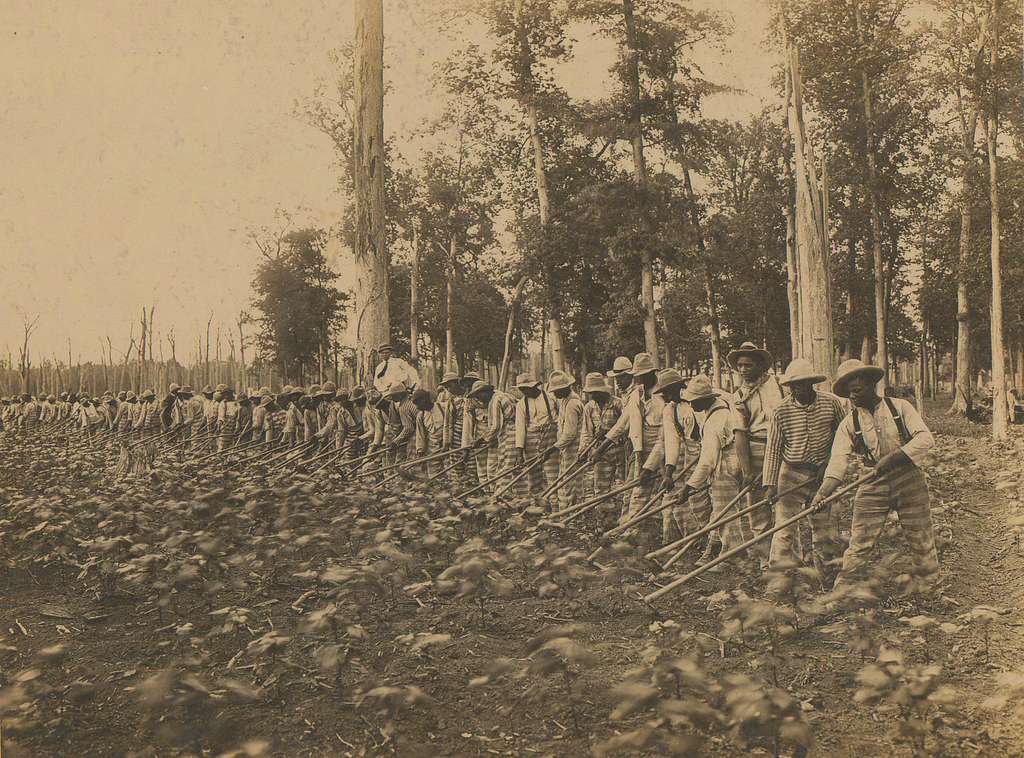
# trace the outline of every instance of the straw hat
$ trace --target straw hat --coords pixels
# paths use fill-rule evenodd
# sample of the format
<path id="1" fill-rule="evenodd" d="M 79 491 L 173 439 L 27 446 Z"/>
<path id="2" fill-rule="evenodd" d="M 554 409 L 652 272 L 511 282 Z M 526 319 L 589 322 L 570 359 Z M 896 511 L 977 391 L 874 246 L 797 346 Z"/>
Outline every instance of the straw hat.
<path id="1" fill-rule="evenodd" d="M 462 377 L 463 381 L 467 381 L 471 382 L 482 381 L 482 378 L 479 373 L 473 370 L 469 370 Z"/>
<path id="2" fill-rule="evenodd" d="M 537 388 L 540 384 L 539 380 L 534 379 L 527 373 L 521 373 L 517 375 L 514 387 L 518 389 L 531 388 Z"/>
<path id="3" fill-rule="evenodd" d="M 458 382 L 460 379 L 459 375 L 455 372 L 448 371 L 444 373 L 441 380 L 439 384 L 441 386 L 454 382 Z"/>
<path id="4" fill-rule="evenodd" d="M 400 381 L 397 381 L 392 383 L 382 395 L 383 399 L 391 399 L 402 393 L 406 393 L 408 389 L 404 383 Z"/>
<path id="5" fill-rule="evenodd" d="M 611 394 L 611 389 L 608 385 L 604 375 L 598 372 L 591 372 L 586 375 L 584 382 L 583 390 L 585 393 L 602 392 L 607 394 Z"/>
<path id="6" fill-rule="evenodd" d="M 848 383 L 854 378 L 862 376 L 876 383 L 884 377 L 884 371 L 879 367 L 867 364 L 857 359 L 849 359 L 839 366 L 836 379 L 833 385 L 833 393 L 841 397 L 849 397 Z"/>
<path id="7" fill-rule="evenodd" d="M 173 394 L 179 392 L 182 388 L 176 383 L 171 383 L 168 388 L 169 394 Z"/>
<path id="8" fill-rule="evenodd" d="M 548 377 L 548 389 L 553 392 L 564 388 L 572 387 L 576 382 L 575 378 L 566 372 L 559 370 L 553 370 Z"/>
<path id="9" fill-rule="evenodd" d="M 310 397 L 314 397 L 319 396 L 322 387 L 318 384 L 312 384 L 308 389 L 305 394 Z"/>
<path id="10" fill-rule="evenodd" d="M 644 352 L 636 355 L 632 364 L 632 367 L 629 373 L 635 377 L 643 374 L 655 372 L 656 368 L 653 358 L 649 353 Z"/>
<path id="11" fill-rule="evenodd" d="M 712 386 L 710 378 L 703 374 L 698 374 L 690 379 L 685 388 L 681 394 L 682 399 L 689 402 L 709 397 L 717 397 L 717 394 Z"/>
<path id="12" fill-rule="evenodd" d="M 812 364 L 806 359 L 798 358 L 791 361 L 787 368 L 784 376 L 779 380 L 779 384 L 786 386 L 797 382 L 810 381 L 815 384 L 825 381 L 827 377 L 815 371 Z"/>
<path id="13" fill-rule="evenodd" d="M 212 394 L 214 391 L 211 385 L 210 384 L 206 384 L 201 391 L 202 394 Z"/>
<path id="14" fill-rule="evenodd" d="M 260 404 L 261 407 L 266 407 L 270 405 L 274 402 L 274 397 L 271 395 L 261 395 L 261 399 Z"/>
<path id="15" fill-rule="evenodd" d="M 223 383 L 219 383 L 215 388 L 215 392 L 223 393 L 230 390 L 228 385 Z"/>
<path id="16" fill-rule="evenodd" d="M 657 383 L 652 391 L 656 394 L 662 392 L 674 386 L 682 386 L 687 382 L 678 371 L 672 368 L 668 368 L 658 372 L 658 376 Z"/>
<path id="17" fill-rule="evenodd" d="M 729 365 L 734 369 L 738 368 L 737 363 L 740 358 L 745 356 L 753 358 L 761 363 L 766 368 L 773 363 L 773 357 L 768 351 L 757 348 L 755 344 L 749 341 L 744 341 L 739 348 L 730 352 L 727 357 Z"/>
<path id="18" fill-rule="evenodd" d="M 614 359 L 612 369 L 608 371 L 606 375 L 610 377 L 631 373 L 633 365 L 629 358 L 624 356 L 619 356 Z"/>
<path id="19" fill-rule="evenodd" d="M 471 397 L 477 394 L 482 391 L 489 389 L 493 389 L 492 385 L 481 380 L 476 380 L 468 392 L 467 395 Z"/>
<path id="20" fill-rule="evenodd" d="M 155 399 L 155 392 L 151 389 L 146 389 L 141 394 L 140 398 L 144 400 L 150 400 Z"/>
<path id="21" fill-rule="evenodd" d="M 337 393 L 337 388 L 334 382 L 327 381 L 323 384 L 320 390 L 320 395 L 325 396 L 333 396 Z"/>

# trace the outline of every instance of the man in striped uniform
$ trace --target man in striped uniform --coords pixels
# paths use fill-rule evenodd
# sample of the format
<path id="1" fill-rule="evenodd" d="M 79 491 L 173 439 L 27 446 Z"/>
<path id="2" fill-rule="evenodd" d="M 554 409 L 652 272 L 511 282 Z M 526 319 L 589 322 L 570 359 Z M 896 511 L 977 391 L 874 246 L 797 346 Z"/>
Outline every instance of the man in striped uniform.
<path id="1" fill-rule="evenodd" d="M 136 445 L 133 473 L 139 475 L 146 475 L 151 471 L 155 461 L 157 442 L 150 438 L 161 432 L 160 419 L 160 408 L 153 390 L 147 389 L 140 394 L 137 414 L 132 425 L 132 432 L 137 435 L 137 440 L 142 442 Z"/>
<path id="2" fill-rule="evenodd" d="M 253 441 L 265 441 L 266 427 L 266 420 L 270 403 L 264 401 L 273 400 L 269 387 L 261 387 L 258 394 L 258 398 L 256 403 L 252 410 L 251 421 L 251 433 Z"/>
<path id="3" fill-rule="evenodd" d="M 287 447 L 293 447 L 301 442 L 304 428 L 303 414 L 299 406 L 299 401 L 303 396 L 302 389 L 286 385 L 279 396 L 278 404 L 285 410 L 282 444 Z"/>
<path id="4" fill-rule="evenodd" d="M 588 449 L 592 452 L 618 420 L 622 413 L 622 401 L 617 397 L 613 396 L 611 388 L 600 373 L 593 372 L 586 375 L 583 388 L 586 399 L 584 406 L 583 425 L 580 443 L 581 449 Z M 615 471 L 615 466 L 607 456 L 594 462 L 583 483 L 583 497 L 590 497 L 605 492 L 611 485 Z"/>
<path id="5" fill-rule="evenodd" d="M 723 513 L 726 506 L 738 496 L 741 473 L 735 450 L 734 433 L 735 414 L 729 404 L 716 393 L 708 376 L 701 374 L 690 379 L 680 396 L 682 400 L 688 402 L 697 416 L 704 416 L 700 428 L 701 449 L 697 461 L 680 493 L 680 497 L 685 500 L 710 479 L 712 483 L 711 494 L 712 509 L 711 520 L 717 520 Z M 718 549 L 727 550 L 737 546 L 742 542 L 742 533 L 737 522 L 733 521 L 723 527 L 720 535 L 718 530 L 711 532 L 704 554 L 695 562 L 700 565 L 714 558 Z"/>
<path id="6" fill-rule="evenodd" d="M 635 357 L 631 371 L 636 386 L 624 401 L 622 415 L 592 455 L 595 462 L 603 458 L 608 449 L 619 439 L 627 436 L 632 449 L 630 465 L 625 477 L 628 481 L 636 477 L 640 480 L 628 496 L 628 504 L 621 516 L 622 520 L 627 520 L 649 499 L 655 480 L 653 472 L 642 465 L 660 440 L 664 401 L 662 397 L 653 393 L 653 389 L 657 382 L 656 370 L 653 358 L 647 353 L 639 353 Z"/>
<path id="7" fill-rule="evenodd" d="M 410 400 L 408 387 L 403 382 L 394 382 L 383 397 L 389 401 L 386 422 L 389 439 L 388 444 L 390 451 L 388 462 L 393 464 L 409 459 L 415 458 L 415 426 L 417 409 Z"/>
<path id="8" fill-rule="evenodd" d="M 933 436 L 912 404 L 904 399 L 878 397 L 876 384 L 885 376 L 882 369 L 851 358 L 839 367 L 834 387 L 836 395 L 851 398 L 853 409 L 838 427 L 823 481 L 811 504 L 818 503 L 838 488 L 846 473 L 850 456 L 856 454 L 876 472 L 877 478 L 859 487 L 854 497 L 850 544 L 843 557 L 843 563 L 835 584 L 836 588 L 851 581 L 855 573 L 864 565 L 882 530 L 890 510 L 897 510 L 902 531 L 909 545 L 915 574 L 928 581 L 938 572 L 938 561 L 931 518 L 929 492 L 921 467 L 934 444 Z"/>
<path id="9" fill-rule="evenodd" d="M 465 399 L 465 387 L 457 372 L 446 372 L 443 376 L 440 385 L 441 391 L 438 392 L 436 401 L 443 409 L 447 426 L 445 437 L 447 441 L 446 445 L 452 449 L 457 449 L 461 447 L 461 441 Z M 460 463 L 451 472 L 450 476 L 456 483 L 460 483 L 465 476 L 464 466 Z"/>
<path id="10" fill-rule="evenodd" d="M 815 385 L 826 380 L 825 376 L 816 372 L 807 359 L 795 359 L 790 363 L 780 383 L 792 392 L 774 411 L 770 422 L 762 474 L 766 497 L 775 500 L 775 521 L 779 524 L 804 509 L 819 485 L 836 430 L 846 415 L 842 402 L 832 394 L 815 391 Z M 839 539 L 831 509 L 827 507 L 810 516 L 813 563 L 824 578 L 829 571 L 829 564 L 840 554 Z M 773 534 L 771 542 L 769 566 L 800 561 L 794 544 L 798 534 L 798 523 Z"/>
<path id="11" fill-rule="evenodd" d="M 222 384 L 218 386 L 217 391 L 221 398 L 217 406 L 217 428 L 219 433 L 216 443 L 217 452 L 222 452 L 236 443 L 236 434 L 240 431 L 239 420 L 240 406 L 234 397 L 234 390 L 226 385 Z"/>
<path id="12" fill-rule="evenodd" d="M 659 444 L 663 450 L 664 466 L 662 486 L 666 493 L 665 499 L 674 504 L 662 513 L 662 540 L 668 543 L 702 527 L 708 522 L 711 510 L 710 495 L 706 492 L 692 493 L 685 499 L 679 497 L 676 488 L 676 471 L 681 461 L 684 469 L 699 459 L 700 447 L 699 428 L 695 413 L 689 403 L 681 401 L 680 392 L 687 382 L 675 369 L 667 369 L 659 373 L 655 392 L 661 395 L 665 402 L 662 424 L 662 438 Z"/>
<path id="13" fill-rule="evenodd" d="M 556 370 L 549 375 L 548 386 L 554 396 L 556 404 L 557 432 L 554 447 L 557 452 L 558 469 L 555 473 L 555 478 L 562 478 L 577 464 L 580 447 L 580 438 L 583 428 L 584 406 L 578 395 L 571 391 L 576 379 L 565 372 Z M 559 510 L 564 510 L 574 505 L 579 495 L 580 482 L 579 477 L 574 477 L 570 482 L 562 484 L 558 491 Z"/>
<path id="14" fill-rule="evenodd" d="M 463 431 L 461 446 L 466 452 L 467 459 L 474 444 L 485 441 L 487 449 L 474 452 L 478 477 L 481 482 L 493 477 L 511 465 L 515 457 L 516 427 L 516 401 L 511 395 L 497 390 L 489 383 L 477 381 L 470 390 L 464 410 Z"/>
<path id="15" fill-rule="evenodd" d="M 417 410 L 415 418 L 415 447 L 416 457 L 421 457 L 440 452 L 446 448 L 447 422 L 444 409 L 436 400 L 433 393 L 424 389 L 417 389 L 412 396 L 412 402 Z M 425 475 L 431 478 L 438 474 L 446 465 L 445 459 L 438 459 L 422 464 Z"/>
<path id="16" fill-rule="evenodd" d="M 763 467 L 769 422 L 773 411 L 782 401 L 783 397 L 781 388 L 775 378 L 767 373 L 773 362 L 771 354 L 748 341 L 743 343 L 740 348 L 729 353 L 728 360 L 731 367 L 740 374 L 741 381 L 740 386 L 734 396 L 733 404 L 737 414 L 737 420 L 735 425 L 736 453 L 743 479 L 741 487 L 753 477 L 760 475 Z M 770 506 L 766 503 L 749 514 L 746 519 L 753 537 L 771 527 L 772 514 Z M 748 506 L 764 501 L 765 497 L 763 484 L 751 488 L 746 497 Z M 761 542 L 756 549 L 761 559 L 762 570 L 767 564 L 768 546 Z"/>
<path id="17" fill-rule="evenodd" d="M 541 466 L 536 466 L 517 483 L 517 497 L 539 496 L 557 476 L 558 460 L 550 454 L 555 441 L 557 429 L 557 408 L 553 399 L 541 386 L 540 382 L 523 373 L 518 376 L 515 385 L 522 395 L 516 405 L 515 428 L 515 465 L 520 466 L 539 455 L 546 456 Z"/>

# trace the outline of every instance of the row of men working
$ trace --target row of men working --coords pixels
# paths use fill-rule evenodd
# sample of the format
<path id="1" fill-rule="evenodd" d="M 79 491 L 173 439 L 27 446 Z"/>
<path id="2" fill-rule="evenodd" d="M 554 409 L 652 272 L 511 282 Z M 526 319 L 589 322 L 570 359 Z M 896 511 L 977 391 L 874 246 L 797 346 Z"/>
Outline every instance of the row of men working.
<path id="1" fill-rule="evenodd" d="M 729 355 L 729 363 L 742 379 L 736 394 L 723 393 L 702 375 L 686 379 L 672 368 L 658 372 L 649 354 L 617 359 L 608 376 L 588 373 L 577 395 L 574 378 L 562 371 L 551 372 L 545 384 L 525 374 L 516 378 L 517 399 L 474 376 L 444 375 L 437 394 L 395 382 L 382 393 L 358 387 L 347 393 L 328 383 L 305 392 L 288 386 L 275 395 L 264 387 L 255 406 L 238 401 L 229 387 L 206 388 L 197 396 L 177 386 L 160 403 L 147 391 L 139 404 L 152 409 L 133 413 L 111 428 L 124 432 L 190 431 L 184 444 L 196 450 L 228 451 L 242 444 L 318 445 L 359 457 L 380 450 L 386 461 L 416 460 L 444 450 L 459 449 L 466 466 L 450 468 L 439 458 L 424 465 L 430 478 L 445 470 L 461 486 L 476 471 L 475 483 L 495 482 L 504 473 L 529 469 L 515 490 L 518 496 L 536 495 L 563 481 L 557 492 L 558 510 L 572 509 L 582 496 L 601 496 L 623 481 L 629 484 L 619 512 L 623 522 L 636 516 L 657 489 L 664 490 L 671 506 L 662 511 L 660 530 L 641 529 L 643 540 L 667 542 L 723 518 L 725 509 L 745 496 L 748 514 L 711 533 L 699 563 L 754 537 L 797 513 L 809 501 L 822 502 L 842 482 L 852 454 L 879 474 L 876 479 L 860 487 L 855 498 L 850 544 L 843 559 L 844 575 L 862 565 L 891 508 L 898 511 L 917 571 L 930 576 L 937 568 L 927 489 L 920 467 L 934 440 L 914 407 L 906 401 L 879 397 L 876 387 L 883 371 L 851 360 L 841 365 L 831 394 L 814 390 L 825 378 L 803 361 L 794 361 L 781 378 L 769 374 L 772 357 L 749 342 Z M 830 509 L 826 506 L 810 517 L 814 560 L 825 571 L 843 551 Z M 754 551 L 762 565 L 796 558 L 797 529 L 778 530 L 764 549 Z M 142 456 L 151 461 L 155 446 Z M 851 410 L 837 395 L 851 399 Z"/>

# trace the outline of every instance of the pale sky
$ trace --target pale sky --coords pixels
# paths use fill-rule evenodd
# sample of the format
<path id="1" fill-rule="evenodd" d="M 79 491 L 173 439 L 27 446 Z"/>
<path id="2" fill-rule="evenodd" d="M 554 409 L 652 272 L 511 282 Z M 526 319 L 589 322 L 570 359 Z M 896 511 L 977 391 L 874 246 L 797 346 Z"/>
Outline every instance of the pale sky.
<path id="1" fill-rule="evenodd" d="M 179 359 L 185 359 L 210 314 L 226 325 L 248 303 L 250 279 L 259 255 L 247 239 L 247 230 L 273 223 L 276 208 L 290 212 L 299 224 L 332 225 L 341 213 L 333 151 L 329 140 L 294 115 L 295 103 L 309 98 L 318 82 L 334 78 L 328 52 L 353 37 L 352 0 L 174 0 L 4 0 L 0 5 L 0 83 L 5 99 L 0 124 L 0 277 L 0 350 L 17 358 L 23 313 L 41 316 L 32 344 L 36 362 L 55 353 L 66 361 L 70 335 L 74 358 L 98 359 L 100 340 L 110 335 L 116 351 L 127 347 L 129 325 L 143 305 L 155 305 L 156 331 L 176 330 Z M 385 115 L 388 138 L 399 140 L 436 111 L 429 97 L 431 65 L 451 52 L 453 43 L 430 33 L 437 8 L 431 0 L 385 0 L 386 75 L 392 88 Z M 771 98 L 769 82 L 774 54 L 761 48 L 768 16 L 765 0 L 695 0 L 695 5 L 725 9 L 734 15 L 736 29 L 727 58 L 709 51 L 702 62 L 710 78 L 752 93 L 717 97 L 708 110 L 714 116 L 743 117 Z M 580 39 L 565 77 L 572 96 L 599 96 L 612 52 L 608 44 Z"/>

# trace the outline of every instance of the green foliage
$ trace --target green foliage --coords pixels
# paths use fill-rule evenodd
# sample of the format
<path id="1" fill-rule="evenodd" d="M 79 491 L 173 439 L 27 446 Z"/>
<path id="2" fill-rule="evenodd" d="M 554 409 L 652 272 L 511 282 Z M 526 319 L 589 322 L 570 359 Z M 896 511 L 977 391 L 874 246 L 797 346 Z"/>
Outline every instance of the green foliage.
<path id="1" fill-rule="evenodd" d="M 255 240 L 263 255 L 253 280 L 254 307 L 258 312 L 257 322 L 260 328 L 257 345 L 262 356 L 276 364 L 282 376 L 300 381 L 304 370 L 314 365 L 321 351 L 327 353 L 332 340 L 344 327 L 348 294 L 340 291 L 335 285 L 338 275 L 331 270 L 324 254 L 328 234 L 315 228 L 284 233 L 275 239 Z"/>

